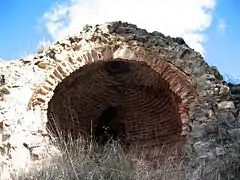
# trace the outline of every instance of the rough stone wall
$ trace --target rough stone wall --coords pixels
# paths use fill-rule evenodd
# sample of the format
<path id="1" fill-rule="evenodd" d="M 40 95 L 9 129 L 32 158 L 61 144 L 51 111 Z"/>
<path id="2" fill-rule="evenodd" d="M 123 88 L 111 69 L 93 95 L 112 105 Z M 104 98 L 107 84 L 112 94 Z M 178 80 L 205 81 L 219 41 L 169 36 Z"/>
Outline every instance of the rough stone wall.
<path id="1" fill-rule="evenodd" d="M 210 160 L 209 166 L 217 164 L 217 157 L 226 155 L 232 151 L 233 143 L 230 139 L 238 135 L 239 127 L 238 112 L 234 105 L 228 88 L 222 84 L 222 78 L 219 72 L 213 67 L 208 66 L 201 55 L 188 47 L 182 38 L 174 38 L 166 37 L 162 34 L 158 32 L 154 32 L 150 33 L 131 24 L 119 22 L 115 22 L 92 26 L 87 26 L 79 33 L 60 40 L 43 52 L 30 58 L 8 64 L 1 63 L 1 69 L 6 78 L 6 83 L 5 88 L 9 89 L 10 95 L 6 95 L 4 100 L 0 103 L 2 116 L 1 120 L 3 133 L 2 154 L 3 163 L 5 167 L 11 166 L 17 168 L 16 162 L 20 160 L 17 154 L 21 153 L 26 160 L 29 152 L 31 154 L 39 155 L 39 149 L 43 148 L 44 144 L 42 138 L 45 134 L 42 124 L 46 123 L 46 114 L 42 114 L 42 111 L 47 108 L 44 98 L 39 97 L 35 98 L 43 102 L 44 106 L 39 109 L 26 111 L 30 93 L 34 87 L 37 91 L 43 91 L 44 89 L 36 88 L 46 77 L 48 82 L 52 86 L 43 83 L 41 87 L 46 87 L 44 92 L 39 94 L 46 94 L 52 91 L 60 81 L 66 77 L 61 76 L 61 67 L 70 65 L 71 72 L 88 62 L 77 62 L 78 57 L 87 56 L 82 52 L 96 48 L 97 43 L 99 50 L 105 45 L 120 48 L 117 52 L 124 52 L 123 55 L 134 58 L 134 54 L 149 60 L 145 54 L 152 54 L 152 58 L 157 55 L 158 57 L 167 62 L 168 66 L 174 67 L 178 68 L 179 75 L 184 74 L 189 77 L 191 84 L 185 80 L 186 86 L 197 88 L 198 96 L 198 102 L 190 106 L 182 104 L 180 107 L 182 114 L 187 120 L 189 115 L 191 120 L 192 132 L 188 136 L 187 148 L 189 152 L 194 152 L 195 156 L 191 162 L 193 166 L 191 179 L 194 179 L 194 172 L 198 170 L 193 168 L 198 164 L 204 164 L 205 160 Z M 104 50 L 99 54 L 106 54 L 101 57 L 108 57 L 108 48 L 102 48 Z M 120 51 L 121 47 L 130 47 L 136 47 L 133 52 L 126 48 L 122 51 Z M 19 97 L 20 92 L 28 94 L 24 99 Z M 25 142 L 31 149 L 31 153 L 23 145 Z M 34 101 L 30 101 L 27 107 L 31 107 Z M 219 141 L 219 137 L 226 137 L 223 141 Z M 15 113 L 14 118 L 8 113 Z M 48 94 L 50 98 L 54 94 Z M 14 73 L 14 78 L 10 76 Z M 25 159 L 20 162 L 26 162 Z M 54 68 L 58 68 L 57 72 Z M 14 95 L 14 99 L 10 96 Z"/>
<path id="2" fill-rule="evenodd" d="M 229 83 L 224 82 L 225 85 L 229 87 L 231 95 L 231 101 L 232 99 L 237 109 L 240 110 L 240 86 L 239 84 L 235 84 Z"/>

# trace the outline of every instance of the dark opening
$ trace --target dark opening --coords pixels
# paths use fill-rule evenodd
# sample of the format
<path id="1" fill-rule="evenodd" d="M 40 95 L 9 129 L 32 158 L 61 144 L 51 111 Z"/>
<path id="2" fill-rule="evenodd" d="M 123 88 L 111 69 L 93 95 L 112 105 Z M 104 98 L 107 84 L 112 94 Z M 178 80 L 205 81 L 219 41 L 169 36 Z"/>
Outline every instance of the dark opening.
<path id="1" fill-rule="evenodd" d="M 103 111 L 100 116 L 96 121 L 96 125 L 97 124 L 93 131 L 93 137 L 95 138 L 96 142 L 102 145 L 104 145 L 108 142 L 112 140 L 121 142 L 124 140 L 125 132 L 125 128 L 124 124 L 119 122 L 118 109 L 115 107 L 109 107 Z"/>
<path id="2" fill-rule="evenodd" d="M 121 59 L 117 59 L 113 61 L 106 62 L 105 67 L 105 68 L 110 75 L 115 75 L 119 73 L 125 73 L 129 71 L 130 70 L 129 68 L 129 64 L 126 62 L 121 60 Z"/>

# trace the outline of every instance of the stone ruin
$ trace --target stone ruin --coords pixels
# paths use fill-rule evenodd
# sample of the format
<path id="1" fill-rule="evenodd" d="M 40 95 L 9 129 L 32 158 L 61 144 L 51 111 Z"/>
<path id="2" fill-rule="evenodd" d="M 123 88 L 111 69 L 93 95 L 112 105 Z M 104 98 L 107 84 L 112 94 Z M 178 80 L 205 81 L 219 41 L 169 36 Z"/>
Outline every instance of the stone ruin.
<path id="1" fill-rule="evenodd" d="M 102 50 L 98 50 L 98 44 L 96 47 L 83 53 L 81 56 L 79 51 L 78 58 L 75 67 L 71 69 L 71 64 L 66 65 L 65 62 L 57 67 L 49 77 L 34 93 L 29 103 L 29 109 L 38 105 L 44 109 L 44 104 L 47 105 L 48 125 L 54 128 L 54 123 L 59 124 L 61 130 L 77 135 L 82 131 L 89 134 L 92 128 L 94 129 L 102 123 L 99 119 L 108 108 L 115 108 L 117 115 L 109 120 L 113 126 L 117 127 L 114 132 L 120 131 L 122 135 L 126 136 L 129 141 L 136 142 L 141 141 L 145 146 L 147 142 L 155 141 L 153 144 L 166 141 L 177 141 L 175 136 L 187 135 L 189 125 L 188 110 L 190 102 L 194 100 L 197 95 L 196 91 L 189 78 L 183 71 L 174 67 L 171 63 L 161 59 L 157 59 L 157 55 L 138 49 L 142 54 L 134 56 L 134 47 L 130 48 L 125 45 L 118 47 L 100 46 Z M 81 67 L 81 62 L 89 62 Z M 55 87 L 59 81 L 63 81 Z M 50 99 L 49 103 L 45 103 Z"/>
<path id="2" fill-rule="evenodd" d="M 187 147 L 188 151 L 195 152 L 197 159 L 212 158 L 222 155 L 229 151 L 230 145 L 216 143 L 214 131 L 206 133 L 206 129 L 211 127 L 220 119 L 229 119 L 230 125 L 223 130 L 229 132 L 238 132 L 239 126 L 238 111 L 235 107 L 229 87 L 223 84 L 223 78 L 216 68 L 208 65 L 200 54 L 189 47 L 182 38 L 175 38 L 167 37 L 158 32 L 150 33 L 132 24 L 120 22 L 113 22 L 94 26 L 86 25 L 82 31 L 58 41 L 48 48 L 31 58 L 20 59 L 21 67 L 32 68 L 33 76 L 30 86 L 35 89 L 25 104 L 25 112 L 35 114 L 32 118 L 39 119 L 41 128 L 33 131 L 29 127 L 27 132 L 36 137 L 45 138 L 49 132 L 57 135 L 56 124 L 65 138 L 70 133 L 75 139 L 79 134 L 90 135 L 92 128 L 95 136 L 105 142 L 107 137 L 103 128 L 108 127 L 108 135 L 122 139 L 124 145 L 130 146 L 137 143 L 145 147 L 150 147 L 166 144 L 172 146 L 177 144 L 181 149 Z M 2 121 L 2 157 L 9 157 L 13 151 L 10 137 L 16 132 L 12 129 L 10 133 L 5 128 L 4 121 L 8 122 L 5 116 Z M 30 139 L 28 144 L 23 138 L 19 146 L 30 146 Z M 33 150 L 45 145 L 41 144 L 37 146 L 32 146 Z M 38 75 L 33 73 L 39 73 L 38 80 L 33 80 Z M 34 156 L 41 156 L 36 152 Z"/>

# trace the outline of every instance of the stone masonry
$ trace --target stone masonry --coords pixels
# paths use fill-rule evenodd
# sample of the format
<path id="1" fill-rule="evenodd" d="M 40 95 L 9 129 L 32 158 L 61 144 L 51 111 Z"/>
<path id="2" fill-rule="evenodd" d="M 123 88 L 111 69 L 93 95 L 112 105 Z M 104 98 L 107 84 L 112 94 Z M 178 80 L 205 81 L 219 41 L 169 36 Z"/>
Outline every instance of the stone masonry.
<path id="1" fill-rule="evenodd" d="M 193 166 L 191 179 L 194 179 L 195 166 L 210 159 L 209 166 L 213 164 L 217 165 L 216 160 L 219 156 L 224 156 L 232 152 L 233 142 L 229 140 L 239 136 L 240 123 L 238 117 L 239 112 L 235 107 L 229 87 L 222 83 L 223 79 L 217 69 L 208 65 L 200 54 L 189 47 L 182 38 L 175 38 L 167 37 L 158 32 L 148 32 L 132 24 L 120 22 L 112 22 L 99 25 L 85 26 L 81 32 L 70 36 L 56 42 L 42 52 L 32 56 L 26 57 L 18 61 L 0 62 L 1 72 L 4 76 L 4 83 L 1 83 L 0 92 L 3 99 L 0 103 L 1 121 L 0 132 L 2 137 L 1 146 L 2 176 L 6 177 L 11 172 L 20 168 L 37 160 L 44 158 L 53 151 L 48 145 L 48 133 L 44 125 L 51 123 L 51 112 L 58 114 L 62 130 L 71 130 L 74 123 L 79 126 L 83 118 L 98 118 L 104 110 L 94 106 L 102 103 L 97 102 L 103 99 L 109 106 L 118 105 L 122 107 L 124 103 L 128 108 L 118 108 L 116 112 L 121 112 L 122 120 L 129 119 L 134 119 L 132 112 L 135 109 L 139 116 L 136 120 L 139 124 L 140 129 L 144 132 L 144 126 L 139 123 L 146 117 L 153 116 L 152 120 L 143 121 L 150 126 L 157 124 L 157 116 L 166 117 L 166 128 L 178 123 L 175 130 L 169 128 L 169 134 L 180 135 L 186 138 L 186 151 L 195 154 L 190 162 Z M 131 101 L 115 100 L 109 95 L 122 97 L 122 94 L 117 91 L 111 91 L 106 88 L 108 84 L 112 85 L 117 82 L 123 87 L 122 81 L 111 81 L 112 76 L 104 68 L 107 62 L 119 58 L 127 60 L 125 66 L 130 67 L 129 78 L 124 73 L 118 77 L 125 82 L 126 98 L 130 99 L 132 93 L 134 94 L 134 88 L 129 88 L 134 84 L 150 87 L 148 95 L 146 88 L 139 94 L 134 95 L 136 101 Z M 64 124 L 65 119 L 71 114 L 62 105 L 66 105 L 71 107 L 80 102 L 84 104 L 75 108 L 76 120 L 71 124 Z M 85 88 L 90 81 L 93 89 L 92 94 L 101 92 L 105 96 L 100 96 L 94 100 Z M 142 110 L 137 110 L 140 99 L 147 107 Z M 82 113 L 84 105 L 90 108 L 93 117 L 86 112 Z M 124 134 L 132 138 L 135 132 L 130 129 Z M 158 108 L 153 104 L 170 100 L 167 108 L 166 104 L 159 104 Z M 165 92 L 165 99 L 161 100 L 162 96 L 152 90 Z M 223 140 L 219 142 L 219 135 L 225 134 Z M 151 98 L 155 98 L 154 103 L 150 105 Z M 155 116 L 151 110 L 159 114 Z M 138 137 L 146 137 L 136 133 Z M 168 132 L 162 134 L 168 137 Z M 161 114 L 161 107 L 165 108 Z M 142 133 L 149 134 L 149 130 Z M 161 137 L 161 133 L 155 137 Z M 79 85 L 73 84 L 77 81 Z M 0 80 L 3 81 L 3 75 Z"/>

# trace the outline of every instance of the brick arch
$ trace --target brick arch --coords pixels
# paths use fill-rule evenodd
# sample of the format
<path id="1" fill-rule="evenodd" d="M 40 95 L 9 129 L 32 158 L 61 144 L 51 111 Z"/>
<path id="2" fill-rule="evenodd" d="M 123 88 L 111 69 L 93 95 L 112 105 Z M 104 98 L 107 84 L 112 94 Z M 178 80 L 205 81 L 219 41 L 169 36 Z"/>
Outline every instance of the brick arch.
<path id="1" fill-rule="evenodd" d="M 75 57 L 69 57 L 64 61 L 58 64 L 50 75 L 46 79 L 34 92 L 29 102 L 28 107 L 29 109 L 36 108 L 38 105 L 45 112 L 49 108 L 48 104 L 49 100 L 53 101 L 56 96 L 55 91 L 64 91 L 65 86 L 61 85 L 63 80 L 68 79 L 64 84 L 68 84 L 76 79 L 71 78 L 77 71 L 79 74 L 77 79 L 81 79 L 86 82 L 90 79 L 97 79 L 92 77 L 88 76 L 84 79 L 79 75 L 82 73 L 78 72 L 79 68 L 87 67 L 91 67 L 92 71 L 95 67 L 96 72 L 98 69 L 96 63 L 102 61 L 107 61 L 112 59 L 121 58 L 131 60 L 132 63 L 135 62 L 135 68 L 139 68 L 137 72 L 145 72 L 139 67 L 144 67 L 147 65 L 149 73 L 155 72 L 159 78 L 164 80 L 169 85 L 165 85 L 171 89 L 167 92 L 172 92 L 171 98 L 178 110 L 177 110 L 180 116 L 181 122 L 181 135 L 186 135 L 189 131 L 189 119 L 188 115 L 189 111 L 189 104 L 196 100 L 197 95 L 195 87 L 192 86 L 191 81 L 188 74 L 176 67 L 170 62 L 161 58 L 158 54 L 154 54 L 146 50 L 141 47 L 137 47 L 124 45 L 118 46 L 112 46 L 109 45 L 105 46 L 101 46 L 92 48 L 87 50 L 83 50 L 78 52 Z M 148 75 L 142 73 L 141 75 L 146 78 L 145 81 L 147 83 L 151 82 Z M 68 113 L 70 120 L 75 113 Z M 104 111 L 104 108 L 99 111 L 99 112 Z M 153 85 L 154 83 L 152 83 L 152 87 L 157 87 Z M 60 90 L 56 90 L 60 88 L 59 87 L 63 88 Z M 66 96 L 65 100 L 69 99 Z M 121 106 L 117 109 L 122 109 Z M 109 107 L 109 104 L 105 105 Z"/>
<path id="2" fill-rule="evenodd" d="M 103 121 L 110 121 L 105 125 L 117 135 L 122 135 L 127 138 L 127 143 L 136 142 L 143 144 L 151 144 L 156 145 L 163 142 L 172 141 L 181 135 L 182 127 L 181 117 L 178 110 L 179 99 L 176 95 L 170 88 L 168 81 L 164 79 L 148 65 L 144 62 L 140 63 L 134 60 L 118 59 L 120 58 L 107 61 L 100 61 L 85 65 L 77 70 L 67 77 L 55 88 L 53 96 L 48 104 L 47 113 L 49 120 L 46 126 L 56 134 L 55 123 L 59 125 L 60 129 L 65 133 L 72 133 L 73 137 L 81 132 L 89 134 L 93 132 L 93 136 L 98 125 L 100 124 L 104 125 Z M 111 115 L 110 109 L 115 109 L 115 115 Z M 107 110 L 109 113 L 104 114 Z"/>

